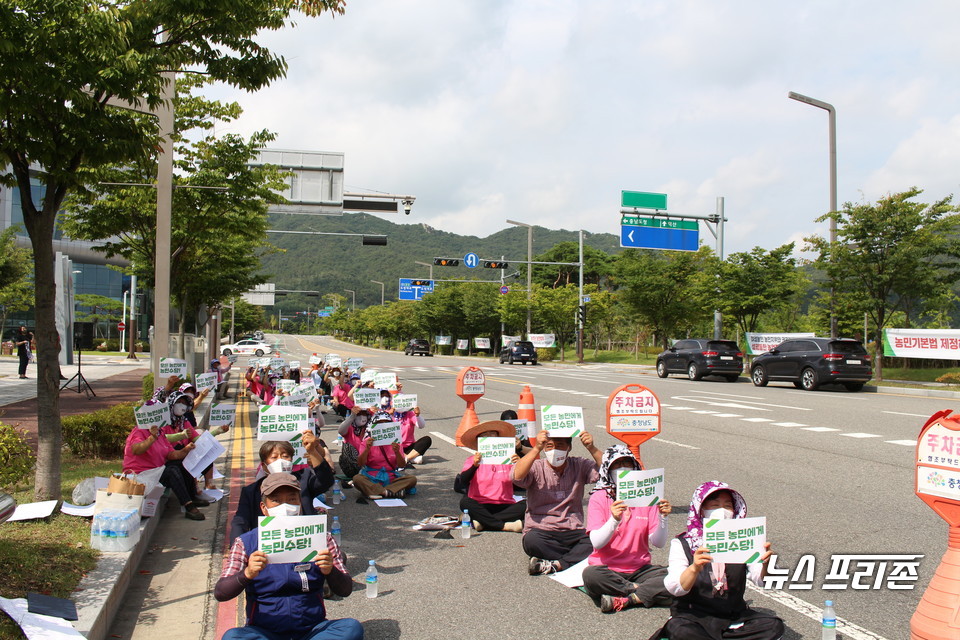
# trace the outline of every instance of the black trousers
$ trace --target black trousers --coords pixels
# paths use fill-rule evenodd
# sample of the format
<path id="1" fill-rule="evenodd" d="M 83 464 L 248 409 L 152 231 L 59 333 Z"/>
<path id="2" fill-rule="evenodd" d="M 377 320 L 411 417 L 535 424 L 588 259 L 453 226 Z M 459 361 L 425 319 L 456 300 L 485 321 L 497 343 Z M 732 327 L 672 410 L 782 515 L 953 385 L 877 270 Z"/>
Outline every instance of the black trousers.
<path id="1" fill-rule="evenodd" d="M 528 556 L 551 560 L 558 560 L 562 569 L 566 569 L 588 557 L 593 550 L 592 544 L 585 529 L 552 531 L 537 529 L 531 529 L 523 535 L 522 544 L 523 550 Z"/>
<path id="2" fill-rule="evenodd" d="M 413 443 L 408 447 L 404 447 L 404 453 L 408 454 L 415 449 L 419 455 L 423 455 L 432 445 L 432 438 L 429 436 L 424 436 Z"/>
<path id="3" fill-rule="evenodd" d="M 196 488 L 196 481 L 183 466 L 182 461 L 178 460 L 166 461 L 164 470 L 160 478 L 160 483 L 164 486 L 169 488 L 173 491 L 177 498 L 179 503 L 183 506 L 192 501 L 197 495 Z"/>
<path id="4" fill-rule="evenodd" d="M 635 592 L 645 607 L 668 606 L 674 602 L 674 597 L 665 589 L 664 580 L 668 570 L 664 567 L 648 564 L 631 573 L 624 573 L 615 571 L 604 565 L 590 565 L 583 572 L 584 586 L 588 594 L 595 599 L 603 595 L 626 597 Z"/>
<path id="5" fill-rule="evenodd" d="M 465 495 L 460 499 L 460 511 L 467 510 L 472 520 L 477 521 L 485 530 L 496 531 L 502 531 L 505 523 L 524 519 L 526 507 L 526 501 L 504 504 L 495 504 L 481 503 Z"/>
<path id="6" fill-rule="evenodd" d="M 773 616 L 759 615 L 742 619 L 742 626 L 735 629 L 726 628 L 734 621 L 708 617 L 700 619 L 681 615 L 671 617 L 660 631 L 649 639 L 658 640 L 662 638 L 673 640 L 780 640 L 784 634 L 785 628 L 782 620 Z"/>
<path id="7" fill-rule="evenodd" d="M 24 353 L 24 354 L 18 354 L 19 360 L 18 376 L 24 376 L 26 373 L 29 361 L 29 354 Z"/>

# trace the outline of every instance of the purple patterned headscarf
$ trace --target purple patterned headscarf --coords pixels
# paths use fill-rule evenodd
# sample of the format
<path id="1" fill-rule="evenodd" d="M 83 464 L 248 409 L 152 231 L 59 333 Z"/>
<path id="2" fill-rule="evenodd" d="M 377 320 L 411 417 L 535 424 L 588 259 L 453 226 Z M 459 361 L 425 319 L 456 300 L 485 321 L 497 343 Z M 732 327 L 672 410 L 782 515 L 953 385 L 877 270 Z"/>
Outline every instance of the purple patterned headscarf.
<path id="1" fill-rule="evenodd" d="M 703 523 L 700 511 L 702 505 L 710 495 L 719 491 L 727 491 L 732 495 L 734 503 L 734 518 L 745 518 L 747 513 L 745 501 L 739 493 L 729 487 L 726 483 L 719 481 L 709 481 L 700 485 L 694 492 L 689 509 L 686 536 L 691 552 L 694 552 L 703 545 Z"/>
<path id="2" fill-rule="evenodd" d="M 632 469 L 639 470 L 641 467 L 627 447 L 621 444 L 616 444 L 606 449 L 603 455 L 598 480 L 591 494 L 604 489 L 611 498 L 616 499 L 616 479 L 611 471 L 611 466 L 617 461 L 624 458 L 629 458 L 632 463 Z"/>

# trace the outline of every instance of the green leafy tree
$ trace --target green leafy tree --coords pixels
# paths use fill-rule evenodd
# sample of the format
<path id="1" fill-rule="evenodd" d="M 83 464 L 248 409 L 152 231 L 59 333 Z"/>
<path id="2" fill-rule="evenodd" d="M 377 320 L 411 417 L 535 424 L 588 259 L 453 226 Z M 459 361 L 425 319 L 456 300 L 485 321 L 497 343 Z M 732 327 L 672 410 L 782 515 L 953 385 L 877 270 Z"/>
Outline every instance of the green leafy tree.
<path id="1" fill-rule="evenodd" d="M 256 330 L 265 328 L 267 324 L 266 315 L 262 306 L 252 305 L 242 298 L 238 298 L 234 301 L 235 308 L 232 315 L 234 324 L 234 335 L 236 336 L 251 332 Z M 230 328 L 229 319 L 231 317 L 225 309 L 221 328 L 224 335 L 228 335 Z"/>
<path id="2" fill-rule="evenodd" d="M 570 284 L 579 284 L 579 265 L 567 264 L 569 265 L 533 265 L 532 283 L 553 288 Z M 613 257 L 601 250 L 585 245 L 584 250 L 584 284 L 600 284 L 606 282 L 613 271 Z M 579 242 L 560 242 L 547 251 L 534 257 L 533 261 L 579 263 Z"/>
<path id="3" fill-rule="evenodd" d="M 500 317 L 500 321 L 505 325 L 507 332 L 511 335 L 516 335 L 524 332 L 526 327 L 527 309 L 531 306 L 528 302 L 527 292 L 523 289 L 511 288 L 508 293 L 500 296 L 497 301 L 497 308 Z"/>
<path id="4" fill-rule="evenodd" d="M 929 205 L 914 201 L 923 191 L 913 188 L 907 191 L 882 198 L 875 203 L 845 203 L 842 210 L 820 217 L 820 221 L 835 219 L 837 228 L 837 240 L 835 244 L 819 236 L 808 237 L 807 242 L 819 255 L 816 263 L 832 280 L 839 295 L 862 300 L 876 338 L 876 379 L 882 379 L 882 332 L 894 311 L 904 311 L 908 300 L 932 298 L 943 288 L 947 288 L 957 280 L 957 259 L 960 255 L 960 220 L 949 197 Z"/>
<path id="5" fill-rule="evenodd" d="M 724 315 L 733 318 L 742 333 L 755 331 L 762 314 L 772 309 L 788 305 L 803 286 L 803 279 L 796 269 L 796 259 L 792 256 L 794 242 L 769 250 L 756 246 L 750 251 L 731 254 L 726 260 L 718 264 L 717 299 L 720 309 Z"/>
<path id="6" fill-rule="evenodd" d="M 565 360 L 565 345 L 571 341 L 576 331 L 576 316 L 579 298 L 579 290 L 577 285 L 566 285 L 556 288 L 534 285 L 533 305 L 535 322 L 537 326 L 555 335 L 561 351 L 561 360 Z"/>
<path id="7" fill-rule="evenodd" d="M 626 307 L 632 315 L 648 326 L 661 346 L 666 349 L 670 339 L 690 329 L 703 327 L 711 319 L 713 302 L 709 294 L 712 283 L 706 266 L 713 256 L 710 248 L 702 247 L 696 252 L 664 251 L 660 252 L 628 250 L 621 254 L 617 262 L 617 274 L 618 290 Z"/>
<path id="8" fill-rule="evenodd" d="M 5 327 L 7 318 L 10 314 L 29 309 L 33 293 L 33 287 L 30 277 L 32 273 L 32 257 L 30 249 L 16 246 L 16 235 L 17 227 L 11 225 L 0 234 L 0 331 Z"/>
<path id="9" fill-rule="evenodd" d="M 141 165 L 151 156 L 159 142 L 156 126 L 133 113 L 107 106 L 113 98 L 154 107 L 162 104 L 168 71 L 185 69 L 246 90 L 256 90 L 285 75 L 287 62 L 256 42 L 257 33 L 285 26 L 292 10 L 299 7 L 309 14 L 344 11 L 341 0 L 251 0 L 241 3 L 225 0 L 106 3 L 83 0 L 22 0 L 0 5 L 0 38 L 8 55 L 0 56 L 0 77 L 4 78 L 4 98 L 0 103 L 0 161 L 3 183 L 19 190 L 25 227 L 30 237 L 34 256 L 36 325 L 38 352 L 38 455 L 35 492 L 37 499 L 59 498 L 62 431 L 60 422 L 58 345 L 55 321 L 55 293 L 53 240 L 57 217 L 66 196 L 89 182 L 89 170 L 118 165 Z M 41 196 L 30 188 L 34 174 L 44 186 Z"/>
<path id="10" fill-rule="evenodd" d="M 76 304 L 79 308 L 77 314 L 77 319 L 83 322 L 90 322 L 94 324 L 95 332 L 101 329 L 101 323 L 107 322 L 107 331 L 105 336 L 101 330 L 100 337 L 109 338 L 109 325 L 120 321 L 123 307 L 122 302 L 106 296 L 91 294 L 78 294 L 75 298 Z"/>

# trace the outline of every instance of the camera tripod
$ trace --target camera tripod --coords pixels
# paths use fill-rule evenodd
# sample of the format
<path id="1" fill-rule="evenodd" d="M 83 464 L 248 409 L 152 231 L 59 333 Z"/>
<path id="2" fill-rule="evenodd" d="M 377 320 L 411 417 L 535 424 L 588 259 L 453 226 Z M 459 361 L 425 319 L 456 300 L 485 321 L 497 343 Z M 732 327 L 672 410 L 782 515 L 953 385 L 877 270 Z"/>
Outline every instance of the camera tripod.
<path id="1" fill-rule="evenodd" d="M 85 377 L 83 376 L 81 366 L 81 351 L 78 347 L 77 352 L 77 373 L 66 382 L 60 389 L 61 392 L 68 387 L 74 380 L 77 380 L 77 386 L 75 390 L 78 393 L 85 393 L 87 398 L 96 397 L 96 394 Z"/>

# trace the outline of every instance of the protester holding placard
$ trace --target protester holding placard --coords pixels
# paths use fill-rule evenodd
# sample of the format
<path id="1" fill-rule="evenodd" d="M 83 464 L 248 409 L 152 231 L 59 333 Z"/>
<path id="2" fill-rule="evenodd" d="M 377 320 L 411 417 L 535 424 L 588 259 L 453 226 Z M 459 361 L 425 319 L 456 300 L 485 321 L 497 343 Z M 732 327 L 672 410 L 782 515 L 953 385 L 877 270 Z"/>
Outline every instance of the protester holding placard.
<path id="1" fill-rule="evenodd" d="M 210 390 L 206 388 L 198 394 L 195 386 L 191 383 L 183 383 L 178 390 L 186 399 L 180 398 L 173 398 L 175 394 L 171 394 L 167 401 L 171 406 L 172 425 L 163 429 L 169 441 L 174 443 L 175 448 L 179 448 L 177 443 L 188 439 L 195 442 L 202 434 L 197 429 L 198 424 L 193 409 L 203 401 Z M 213 464 L 203 470 L 203 475 L 206 489 L 216 489 L 213 477 Z M 211 435 L 216 436 L 229 431 L 229 425 L 219 425 L 208 429 Z M 182 422 L 179 421 L 178 410 L 174 410 L 172 402 L 179 402 L 186 404 L 187 410 L 182 417 Z"/>
<path id="2" fill-rule="evenodd" d="M 331 384 L 332 406 L 334 410 L 341 418 L 345 418 L 354 405 L 352 394 L 353 389 L 359 387 L 359 381 L 353 386 L 347 381 L 339 367 L 331 370 L 327 377 Z"/>
<path id="3" fill-rule="evenodd" d="M 358 464 L 361 471 L 353 477 L 353 484 L 366 498 L 377 499 L 384 497 L 391 498 L 402 498 L 408 492 L 414 489 L 417 483 L 417 476 L 401 474 L 400 470 L 405 466 L 406 462 L 399 440 L 389 445 L 374 445 L 374 438 L 367 436 L 358 447 Z M 392 416 L 385 412 L 378 411 L 369 422 L 371 426 L 393 422 Z"/>
<path id="4" fill-rule="evenodd" d="M 592 436 L 584 430 L 579 435 L 580 441 L 591 455 L 593 460 L 568 455 L 572 447 L 572 437 L 550 437 L 544 429 L 537 434 L 534 447 L 513 467 L 513 482 L 527 490 L 527 510 L 524 523 L 523 549 L 530 558 L 528 570 L 531 575 L 545 575 L 566 569 L 588 557 L 594 548 L 584 527 L 583 500 L 585 484 L 597 482 L 601 453 L 594 445 Z"/>
<path id="5" fill-rule="evenodd" d="M 590 497 L 587 518 L 587 527 L 594 550 L 588 558 L 588 566 L 582 574 L 586 593 L 597 601 L 602 611 L 606 613 L 620 610 L 632 606 L 670 606 L 675 598 L 664 588 L 663 580 L 667 572 L 666 567 L 651 565 L 650 546 L 663 547 L 667 541 L 667 522 L 665 517 L 671 510 L 670 502 L 662 500 L 655 506 L 627 507 L 623 500 L 617 500 L 617 472 L 621 470 L 640 470 L 640 465 L 626 446 L 620 444 L 609 447 L 603 454 L 598 482 Z"/>
<path id="6" fill-rule="evenodd" d="M 336 595 L 347 598 L 353 590 L 352 578 L 346 569 L 343 554 L 332 535 L 326 534 L 326 548 L 314 549 L 317 555 L 305 563 L 270 563 L 265 553 L 259 549 L 259 530 L 254 528 L 235 539 L 222 573 L 214 589 L 214 597 L 220 602 L 232 600 L 242 592 L 246 594 L 246 626 L 229 630 L 222 636 L 223 640 L 257 639 L 272 640 L 362 640 L 364 633 L 362 625 L 355 619 L 327 620 L 323 596 L 324 584 Z M 280 516 L 299 515 L 301 488 L 296 478 L 289 474 L 281 472 L 269 475 L 263 482 L 259 511 L 264 516 Z"/>
<path id="7" fill-rule="evenodd" d="M 183 466 L 182 461 L 194 446 L 192 442 L 178 450 L 160 433 L 160 429 L 156 424 L 147 429 L 135 426 L 127 438 L 124 450 L 123 471 L 138 473 L 163 467 L 159 482 L 173 491 L 180 505 L 184 507 L 186 518 L 194 520 L 205 520 L 204 515 L 196 508 L 209 506 L 209 502 L 198 497 L 196 481 Z"/>
<path id="8" fill-rule="evenodd" d="M 783 621 L 776 616 L 749 608 L 744 599 L 747 579 L 762 588 L 771 552 L 768 542 L 759 562 L 751 565 L 714 563 L 704 541 L 704 520 L 746 518 L 746 505 L 742 496 L 723 482 L 710 481 L 698 486 L 690 503 L 686 532 L 671 541 L 668 572 L 664 580 L 665 588 L 678 598 L 671 610 L 671 617 L 663 628 L 652 636 L 649 640 L 710 640 L 735 637 L 739 640 L 778 640 L 785 632 Z"/>
<path id="9" fill-rule="evenodd" d="M 211 360 L 209 372 L 217 374 L 217 385 L 215 388 L 215 399 L 228 399 L 227 391 L 229 379 L 229 372 L 232 366 L 229 362 L 222 368 L 220 360 Z"/>
<path id="10" fill-rule="evenodd" d="M 409 409 L 401 410 L 399 403 L 408 396 L 402 393 L 402 383 L 398 383 L 398 394 L 393 400 L 398 403 L 393 417 L 401 423 L 401 443 L 407 464 L 413 464 L 420 465 L 423 461 L 423 456 L 432 445 L 432 439 L 428 434 L 416 440 L 416 429 L 425 429 L 425 420 L 421 417 L 420 406 L 414 406 Z M 415 401 L 417 396 L 409 396 Z"/>
<path id="11" fill-rule="evenodd" d="M 460 511 L 467 510 L 475 530 L 522 532 L 523 520 L 526 509 L 526 500 L 517 502 L 514 498 L 512 476 L 513 466 L 520 458 L 514 453 L 509 464 L 482 464 L 482 453 L 478 451 L 466 459 L 458 478 L 461 492 L 466 494 L 460 499 Z M 515 432 L 513 425 L 503 421 L 487 421 L 467 429 L 461 436 L 461 441 L 466 448 L 478 449 L 478 438 L 489 437 L 514 438 Z"/>
<path id="12" fill-rule="evenodd" d="M 257 518 L 261 515 L 259 507 L 263 483 L 274 473 L 291 473 L 298 481 L 301 488 L 300 500 L 301 514 L 314 516 L 317 512 L 313 504 L 313 499 L 329 490 L 334 480 L 334 473 L 328 462 L 317 450 L 318 441 L 311 433 L 304 433 L 303 441 L 312 465 L 293 471 L 293 457 L 295 453 L 293 445 L 287 441 L 267 441 L 262 444 L 259 451 L 261 466 L 266 475 L 241 489 L 237 510 L 230 524 L 230 539 L 232 540 L 257 526 Z"/>
<path id="13" fill-rule="evenodd" d="M 355 405 L 338 428 L 338 433 L 343 439 L 340 456 L 338 461 L 342 474 L 350 479 L 346 482 L 352 482 L 352 478 L 360 472 L 360 467 L 358 463 L 359 448 L 365 437 L 365 433 L 372 413 Z"/>

